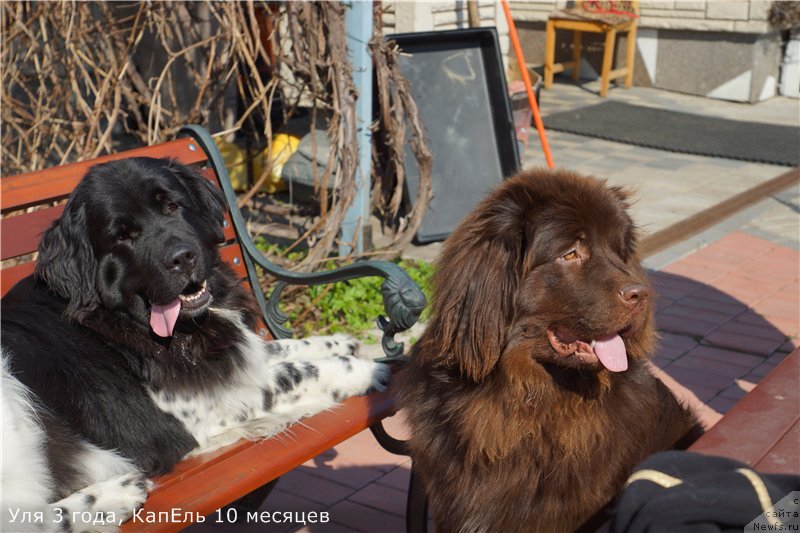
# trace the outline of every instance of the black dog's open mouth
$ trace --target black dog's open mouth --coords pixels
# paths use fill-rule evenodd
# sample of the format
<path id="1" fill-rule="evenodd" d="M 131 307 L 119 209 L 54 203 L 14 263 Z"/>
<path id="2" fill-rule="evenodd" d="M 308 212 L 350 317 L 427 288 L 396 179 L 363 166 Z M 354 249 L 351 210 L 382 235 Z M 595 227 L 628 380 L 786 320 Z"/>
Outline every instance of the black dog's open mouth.
<path id="1" fill-rule="evenodd" d="M 211 300 L 211 295 L 207 288 L 207 281 L 203 281 L 202 283 L 192 282 L 184 289 L 178 297 L 181 304 L 181 312 L 193 313 L 199 309 L 207 307 Z"/>
<path id="2" fill-rule="evenodd" d="M 150 311 L 150 325 L 153 332 L 162 337 L 171 337 L 176 323 L 179 317 L 194 317 L 204 312 L 210 305 L 212 297 L 206 280 L 199 282 L 190 282 L 173 301 L 163 305 L 152 303 Z"/>
<path id="3" fill-rule="evenodd" d="M 570 329 L 557 325 L 553 325 L 547 329 L 548 339 L 552 347 L 557 354 L 564 357 L 573 356 L 586 363 L 599 363 L 609 370 L 615 372 L 627 371 L 628 365 L 627 352 L 622 336 L 627 333 L 628 327 L 617 333 L 599 336 L 593 339 L 581 340 Z"/>

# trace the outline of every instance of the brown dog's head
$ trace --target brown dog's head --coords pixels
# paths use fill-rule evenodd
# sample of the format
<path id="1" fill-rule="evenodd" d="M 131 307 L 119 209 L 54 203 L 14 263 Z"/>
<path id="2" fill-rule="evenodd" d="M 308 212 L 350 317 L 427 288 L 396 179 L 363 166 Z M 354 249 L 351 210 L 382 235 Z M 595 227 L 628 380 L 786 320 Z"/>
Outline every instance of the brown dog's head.
<path id="1" fill-rule="evenodd" d="M 589 370 L 624 371 L 630 359 L 645 357 L 653 347 L 652 294 L 636 253 L 636 229 L 627 211 L 629 194 L 619 187 L 607 187 L 603 181 L 564 171 L 528 171 L 504 182 L 470 213 L 445 243 L 436 278 L 431 322 L 416 351 L 438 366 L 454 368 L 473 381 L 481 381 L 507 353 L 523 351 L 539 363 Z"/>

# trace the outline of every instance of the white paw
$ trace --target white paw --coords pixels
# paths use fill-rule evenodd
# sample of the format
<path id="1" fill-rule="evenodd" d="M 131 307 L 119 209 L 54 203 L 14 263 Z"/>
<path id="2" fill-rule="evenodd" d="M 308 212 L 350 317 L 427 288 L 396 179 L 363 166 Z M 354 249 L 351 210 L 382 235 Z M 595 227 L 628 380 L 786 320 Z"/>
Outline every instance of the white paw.
<path id="1" fill-rule="evenodd" d="M 385 390 L 388 385 L 391 372 L 389 366 L 369 360 L 360 359 L 353 357 L 342 358 L 346 370 L 341 374 L 345 384 L 338 384 L 337 388 L 347 396 L 364 395 L 376 390 L 381 391 Z"/>
<path id="2" fill-rule="evenodd" d="M 118 515 L 124 515 L 126 519 L 130 517 L 136 509 L 142 506 L 146 499 L 148 494 L 154 488 L 154 482 L 141 475 L 136 473 L 119 476 L 108 481 L 111 483 L 118 486 L 119 488 L 110 487 L 110 492 L 103 494 L 101 497 L 105 508 L 109 508 L 116 511 Z"/>
<path id="3" fill-rule="evenodd" d="M 66 509 L 70 511 L 77 511 L 80 504 L 84 504 L 80 513 L 71 512 L 71 517 L 75 518 L 72 524 L 73 530 L 83 532 L 116 531 L 117 527 L 132 517 L 134 512 L 143 505 L 149 492 L 154 486 L 152 482 L 139 473 L 131 473 L 118 476 L 106 481 L 94 484 L 70 496 L 64 501 Z M 103 524 L 96 521 L 101 515 L 110 521 L 113 519 L 114 523 Z M 88 521 L 84 520 L 88 517 L 92 518 Z"/>

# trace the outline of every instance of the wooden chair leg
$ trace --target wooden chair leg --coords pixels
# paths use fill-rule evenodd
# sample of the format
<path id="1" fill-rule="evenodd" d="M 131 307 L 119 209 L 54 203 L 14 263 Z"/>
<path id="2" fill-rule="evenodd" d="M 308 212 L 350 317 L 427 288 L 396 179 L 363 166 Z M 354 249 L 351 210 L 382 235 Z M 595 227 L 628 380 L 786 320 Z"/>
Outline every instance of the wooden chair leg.
<path id="1" fill-rule="evenodd" d="M 580 77 L 580 71 L 582 39 L 582 32 L 574 29 L 573 36 L 573 59 L 574 65 L 572 75 L 574 81 L 579 81 Z"/>
<path id="2" fill-rule="evenodd" d="M 636 42 L 636 38 L 637 30 L 635 24 L 629 31 L 627 37 L 626 66 L 626 75 L 624 84 L 626 88 L 630 88 L 632 86 L 635 60 Z"/>
<path id="3" fill-rule="evenodd" d="M 614 49 L 616 34 L 616 30 L 611 29 L 606 32 L 601 78 L 601 83 L 600 96 L 605 97 L 608 91 L 609 79 L 610 74 L 613 61 Z"/>
<path id="4" fill-rule="evenodd" d="M 546 43 L 545 54 L 544 77 L 544 87 L 547 89 L 551 88 L 554 74 L 553 69 L 555 61 L 555 39 L 556 35 L 554 21 L 548 21 L 546 27 Z"/>

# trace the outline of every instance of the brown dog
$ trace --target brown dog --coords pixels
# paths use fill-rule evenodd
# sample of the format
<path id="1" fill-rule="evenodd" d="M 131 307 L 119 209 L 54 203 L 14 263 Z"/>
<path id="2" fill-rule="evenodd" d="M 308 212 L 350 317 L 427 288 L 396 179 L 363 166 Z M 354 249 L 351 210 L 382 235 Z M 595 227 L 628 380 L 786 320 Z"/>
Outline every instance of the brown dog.
<path id="1" fill-rule="evenodd" d="M 571 531 L 586 521 L 618 492 L 634 466 L 652 452 L 670 447 L 695 425 L 695 419 L 647 369 L 645 360 L 654 348 L 653 295 L 636 252 L 636 229 L 627 212 L 628 193 L 601 181 L 568 172 L 533 171 L 505 181 L 468 215 L 446 242 L 438 267 L 431 319 L 401 377 L 400 401 L 412 426 L 411 455 L 426 486 L 438 532 L 521 531 Z"/>

